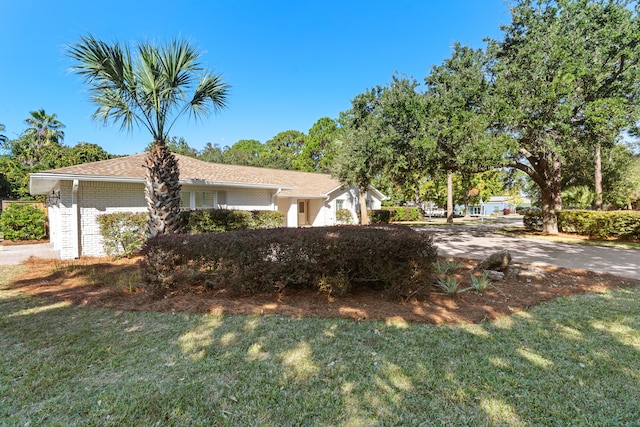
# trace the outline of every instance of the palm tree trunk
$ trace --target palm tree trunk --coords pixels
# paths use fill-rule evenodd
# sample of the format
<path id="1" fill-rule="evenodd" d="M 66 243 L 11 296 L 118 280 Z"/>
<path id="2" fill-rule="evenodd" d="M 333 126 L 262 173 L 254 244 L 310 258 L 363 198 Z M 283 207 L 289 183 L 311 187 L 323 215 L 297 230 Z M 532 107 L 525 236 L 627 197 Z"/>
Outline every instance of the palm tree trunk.
<path id="1" fill-rule="evenodd" d="M 145 195 L 149 216 L 147 224 L 147 231 L 148 237 L 165 234 L 179 233 L 182 229 L 182 217 L 180 211 L 180 190 L 178 162 L 174 155 L 170 152 L 162 141 L 156 141 L 148 153 L 145 163 L 146 170 L 145 183 Z"/>

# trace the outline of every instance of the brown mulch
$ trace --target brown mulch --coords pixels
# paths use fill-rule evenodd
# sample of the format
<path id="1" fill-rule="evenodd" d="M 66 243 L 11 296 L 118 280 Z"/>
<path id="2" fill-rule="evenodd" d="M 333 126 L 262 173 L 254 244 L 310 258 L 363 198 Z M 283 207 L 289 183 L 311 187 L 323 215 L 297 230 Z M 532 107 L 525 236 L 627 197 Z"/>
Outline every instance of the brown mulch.
<path id="1" fill-rule="evenodd" d="M 240 314 L 276 314 L 285 316 L 306 317 L 343 318 L 361 320 L 393 320 L 437 324 L 444 323 L 479 322 L 511 314 L 558 297 L 579 292 L 600 292 L 617 286 L 640 286 L 640 281 L 587 271 L 550 267 L 515 265 L 504 281 L 498 282 L 482 294 L 470 290 L 453 297 L 441 294 L 436 288 L 425 301 L 394 302 L 386 300 L 380 292 L 362 289 L 346 296 L 336 298 L 311 290 L 287 290 L 275 296 L 266 295 L 251 297 L 231 298 L 221 294 L 198 289 L 157 298 L 136 286 L 139 281 L 139 259 L 112 260 L 104 258 L 89 258 L 67 262 L 32 258 L 25 262 L 27 269 L 16 279 L 14 287 L 28 294 L 68 302 L 75 305 L 83 305 L 129 311 L 180 312 Z M 469 274 L 478 261 L 457 258 L 461 265 L 456 276 L 464 289 L 470 286 Z"/>
<path id="2" fill-rule="evenodd" d="M 29 240 L 4 240 L 0 239 L 0 245 L 5 246 L 14 246 L 25 245 L 34 244 L 49 243 L 49 239 Z"/>

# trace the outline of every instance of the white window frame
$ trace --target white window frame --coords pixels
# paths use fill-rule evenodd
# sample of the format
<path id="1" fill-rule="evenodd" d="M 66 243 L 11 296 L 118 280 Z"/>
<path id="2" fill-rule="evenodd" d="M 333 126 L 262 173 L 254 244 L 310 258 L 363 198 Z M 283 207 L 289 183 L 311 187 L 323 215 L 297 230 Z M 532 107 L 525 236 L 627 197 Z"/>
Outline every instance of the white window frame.
<path id="1" fill-rule="evenodd" d="M 226 209 L 226 204 L 223 206 L 219 204 L 220 198 L 219 193 L 226 193 L 226 191 L 224 190 L 207 190 L 191 189 L 189 190 L 181 191 L 181 203 L 180 208 L 184 210 L 209 209 Z M 209 193 L 213 194 L 213 206 L 196 206 L 196 193 Z M 185 196 L 188 196 L 188 203 L 187 201 Z M 226 199 L 226 194 L 224 198 Z"/>

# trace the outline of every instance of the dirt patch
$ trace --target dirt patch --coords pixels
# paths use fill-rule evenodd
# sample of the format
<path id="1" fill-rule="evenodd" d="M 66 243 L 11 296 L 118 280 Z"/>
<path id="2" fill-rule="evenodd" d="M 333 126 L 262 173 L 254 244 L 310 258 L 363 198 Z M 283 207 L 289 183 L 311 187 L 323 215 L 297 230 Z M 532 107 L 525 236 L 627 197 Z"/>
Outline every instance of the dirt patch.
<path id="1" fill-rule="evenodd" d="M 26 261 L 26 270 L 15 282 L 15 287 L 30 295 L 65 301 L 75 304 L 129 311 L 181 312 L 240 314 L 277 314 L 285 316 L 304 317 L 346 318 L 360 320 L 387 320 L 392 319 L 414 322 L 438 324 L 442 323 L 479 322 L 511 314 L 552 299 L 578 292 L 600 292 L 616 286 L 640 286 L 640 281 L 587 271 L 517 264 L 503 281 L 493 282 L 491 287 L 481 294 L 473 290 L 463 292 L 454 297 L 441 294 L 436 287 L 425 301 L 390 302 L 379 292 L 362 289 L 343 297 L 336 298 L 311 290 L 289 289 L 275 296 L 263 295 L 252 297 L 230 298 L 219 292 L 215 293 L 197 289 L 157 298 L 138 287 L 140 273 L 137 259 L 112 260 L 91 258 L 65 262 L 33 259 Z M 463 259 L 455 259 L 460 264 L 453 275 L 464 289 L 470 287 L 470 273 L 478 261 Z"/>
<path id="2" fill-rule="evenodd" d="M 0 239 L 0 245 L 5 246 L 14 246 L 27 245 L 34 244 L 49 243 L 49 239 L 31 240 L 4 240 Z"/>

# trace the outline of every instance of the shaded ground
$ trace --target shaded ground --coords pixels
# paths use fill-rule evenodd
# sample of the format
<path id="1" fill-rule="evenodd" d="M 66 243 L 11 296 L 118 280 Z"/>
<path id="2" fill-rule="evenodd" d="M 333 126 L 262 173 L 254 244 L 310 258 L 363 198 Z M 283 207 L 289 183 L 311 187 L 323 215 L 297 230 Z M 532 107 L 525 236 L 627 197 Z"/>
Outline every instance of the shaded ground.
<path id="1" fill-rule="evenodd" d="M 442 295 L 436 287 L 426 301 L 389 302 L 377 291 L 361 290 L 345 297 L 335 298 L 310 290 L 287 290 L 276 296 L 232 298 L 198 289 L 185 293 L 179 293 L 158 299 L 138 288 L 140 274 L 137 259 L 111 261 L 107 259 L 84 259 L 72 261 L 41 260 L 32 258 L 25 263 L 25 272 L 16 280 L 15 287 L 28 294 L 77 304 L 121 310 L 169 312 L 174 311 L 237 314 L 276 314 L 298 317 L 338 317 L 362 320 L 402 320 L 410 322 L 439 323 L 478 322 L 514 313 L 556 297 L 579 292 L 599 292 L 615 286 L 640 286 L 640 281 L 611 275 L 554 267 L 517 264 L 503 282 L 495 282 L 483 295 L 471 290 L 461 293 L 456 297 Z M 463 289 L 470 286 L 470 273 L 477 260 L 457 259 L 461 264 L 454 274 Z"/>

